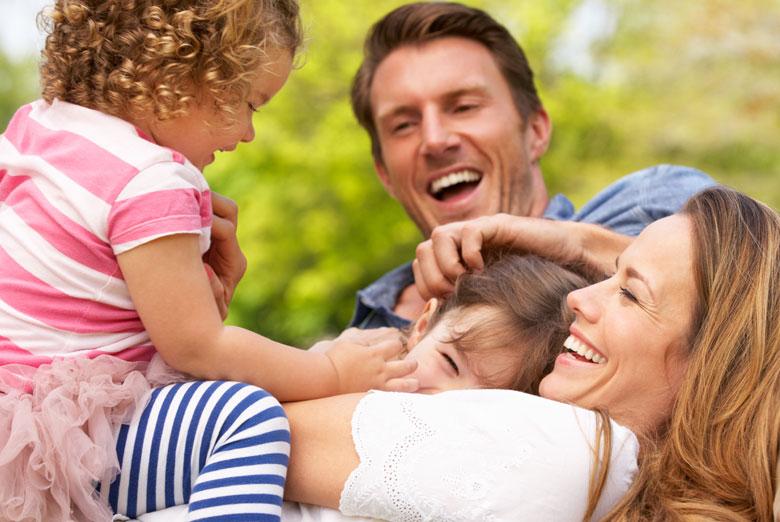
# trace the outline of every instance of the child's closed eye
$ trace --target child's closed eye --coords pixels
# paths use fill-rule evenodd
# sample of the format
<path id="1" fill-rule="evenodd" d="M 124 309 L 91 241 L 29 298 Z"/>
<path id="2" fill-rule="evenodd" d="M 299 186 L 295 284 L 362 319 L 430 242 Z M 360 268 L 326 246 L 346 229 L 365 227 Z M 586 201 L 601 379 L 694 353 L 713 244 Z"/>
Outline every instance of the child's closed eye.
<path id="1" fill-rule="evenodd" d="M 449 365 L 451 366 L 454 371 L 456 375 L 459 375 L 459 369 L 457 364 L 454 359 L 447 354 L 442 352 L 440 352 L 442 356 Z"/>

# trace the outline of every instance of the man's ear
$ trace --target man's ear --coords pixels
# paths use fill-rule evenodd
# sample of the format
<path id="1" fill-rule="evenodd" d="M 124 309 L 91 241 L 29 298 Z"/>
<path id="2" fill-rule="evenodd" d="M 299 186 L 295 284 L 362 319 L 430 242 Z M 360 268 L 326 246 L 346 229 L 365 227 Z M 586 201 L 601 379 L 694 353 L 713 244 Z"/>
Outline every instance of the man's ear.
<path id="1" fill-rule="evenodd" d="M 407 342 L 407 349 L 410 350 L 414 347 L 427 332 L 432 318 L 439 306 L 439 302 L 436 298 L 432 298 L 426 302 L 426 304 L 421 314 L 412 327 L 411 333 Z"/>
<path id="2" fill-rule="evenodd" d="M 542 108 L 529 117 L 526 128 L 526 140 L 529 157 L 532 163 L 537 163 L 547 150 L 550 140 L 552 132 L 552 124 L 550 119 L 545 110 Z"/>
<path id="3" fill-rule="evenodd" d="M 384 164 L 381 158 L 374 158 L 374 166 L 377 174 L 381 182 L 385 189 L 393 198 L 397 199 L 395 193 L 394 188 L 391 182 L 390 177 Z"/>

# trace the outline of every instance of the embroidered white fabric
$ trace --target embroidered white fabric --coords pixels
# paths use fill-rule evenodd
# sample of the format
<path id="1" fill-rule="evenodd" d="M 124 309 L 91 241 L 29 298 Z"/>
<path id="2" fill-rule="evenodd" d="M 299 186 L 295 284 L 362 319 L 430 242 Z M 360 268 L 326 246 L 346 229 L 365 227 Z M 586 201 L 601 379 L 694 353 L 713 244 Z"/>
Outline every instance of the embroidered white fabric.
<path id="1" fill-rule="evenodd" d="M 340 511 L 304 504 L 285 502 L 282 511 L 282 522 L 363 522 L 371 520 L 405 521 L 494 521 L 581 521 L 586 507 L 596 415 L 586 410 L 523 393 L 504 390 L 462 390 L 430 395 L 372 392 L 360 401 L 352 417 L 352 433 L 360 463 L 350 476 L 341 494 Z M 613 446 L 608 479 L 594 517 L 597 521 L 618 501 L 628 488 L 636 471 L 637 440 L 631 431 L 613 422 Z M 186 505 L 138 517 L 145 522 L 186 520 Z"/>
<path id="2" fill-rule="evenodd" d="M 593 412 L 531 395 L 505 390 L 461 390 L 431 395 L 373 392 L 360 401 L 352 418 L 353 439 L 360 461 L 345 485 L 339 502 L 342 514 L 400 522 L 445 521 L 451 522 L 541 520 L 559 521 L 582 520 L 586 506 L 596 420 Z M 608 480 L 594 517 L 599 519 L 616 503 L 629 487 L 635 473 L 638 442 L 631 431 L 613 422 L 613 447 Z"/>

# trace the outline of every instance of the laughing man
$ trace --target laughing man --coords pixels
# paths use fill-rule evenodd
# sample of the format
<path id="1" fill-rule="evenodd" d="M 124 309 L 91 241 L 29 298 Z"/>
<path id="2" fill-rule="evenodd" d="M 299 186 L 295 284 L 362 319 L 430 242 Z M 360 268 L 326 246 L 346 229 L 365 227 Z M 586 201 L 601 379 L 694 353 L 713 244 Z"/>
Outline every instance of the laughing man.
<path id="1" fill-rule="evenodd" d="M 410 3 L 392 11 L 373 26 L 366 39 L 364 60 L 355 77 L 352 92 L 352 106 L 358 120 L 370 135 L 376 171 L 389 194 L 397 199 L 427 239 L 437 225 L 503 212 L 521 216 L 585 223 L 570 240 L 588 246 L 601 255 L 614 255 L 649 223 L 677 211 L 688 197 L 714 183 L 706 174 L 690 168 L 662 165 L 628 175 L 603 190 L 577 212 L 563 194 L 549 198 L 539 162 L 548 147 L 552 124 L 536 92 L 532 72 L 522 49 L 505 27 L 480 10 L 453 3 Z M 405 327 L 421 313 L 424 302 L 415 284 L 411 262 L 388 273 L 358 293 L 355 313 L 351 326 L 370 328 L 385 326 Z"/>

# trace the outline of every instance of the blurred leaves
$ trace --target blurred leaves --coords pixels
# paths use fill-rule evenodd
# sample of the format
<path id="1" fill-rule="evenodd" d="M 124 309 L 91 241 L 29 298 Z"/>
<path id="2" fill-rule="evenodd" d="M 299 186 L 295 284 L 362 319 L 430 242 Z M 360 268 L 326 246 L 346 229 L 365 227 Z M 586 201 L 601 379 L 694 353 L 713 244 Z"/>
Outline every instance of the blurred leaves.
<path id="1" fill-rule="evenodd" d="M 629 172 L 664 161 L 703 168 L 717 179 L 780 208 L 780 38 L 780 4 L 775 0 L 698 0 L 692 3 L 675 0 L 531 0 L 518 1 L 484 0 L 467 2 L 487 10 L 510 29 L 523 46 L 536 73 L 541 96 L 556 128 L 550 150 L 542 160 L 550 193 L 564 192 L 580 205 L 609 182 Z M 307 47 L 286 87 L 256 118 L 256 142 L 242 145 L 236 153 L 222 155 L 206 174 L 214 189 L 237 200 L 240 207 L 239 237 L 250 264 L 232 305 L 230 320 L 278 340 L 303 346 L 342 329 L 351 316 L 355 291 L 386 271 L 411 258 L 420 235 L 398 205 L 387 196 L 374 174 L 367 135 L 355 123 L 347 100 L 351 78 L 361 59 L 363 38 L 371 23 L 402 1 L 302 0 Z M 0 125 L 4 126 L 14 107 L 34 97 L 34 64 L 11 64 L 0 57 Z M 590 41 L 578 40 L 572 26 L 592 23 L 580 16 L 584 3 L 610 12 L 615 22 Z M 563 52 L 563 41 L 580 45 L 592 66 L 585 75 L 581 55 Z"/>

